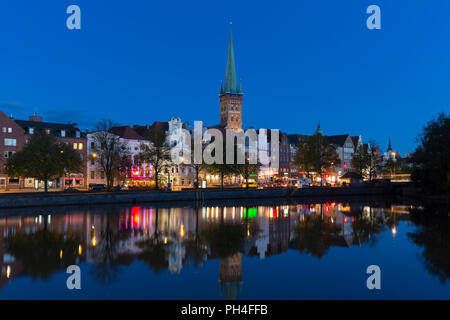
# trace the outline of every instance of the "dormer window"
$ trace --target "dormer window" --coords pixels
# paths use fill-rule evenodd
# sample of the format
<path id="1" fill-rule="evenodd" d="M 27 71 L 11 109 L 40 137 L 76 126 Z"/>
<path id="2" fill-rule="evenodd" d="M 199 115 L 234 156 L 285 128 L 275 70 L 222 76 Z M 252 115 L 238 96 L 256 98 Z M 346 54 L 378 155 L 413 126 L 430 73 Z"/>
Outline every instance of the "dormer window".
<path id="1" fill-rule="evenodd" d="M 76 131 L 76 138 L 80 138 L 80 131 Z"/>
<path id="2" fill-rule="evenodd" d="M 65 137 L 66 135 L 66 131 L 65 130 L 61 130 L 61 137 Z"/>
<path id="3" fill-rule="evenodd" d="M 29 134 L 34 134 L 34 128 L 29 128 L 28 132 L 29 130 Z"/>

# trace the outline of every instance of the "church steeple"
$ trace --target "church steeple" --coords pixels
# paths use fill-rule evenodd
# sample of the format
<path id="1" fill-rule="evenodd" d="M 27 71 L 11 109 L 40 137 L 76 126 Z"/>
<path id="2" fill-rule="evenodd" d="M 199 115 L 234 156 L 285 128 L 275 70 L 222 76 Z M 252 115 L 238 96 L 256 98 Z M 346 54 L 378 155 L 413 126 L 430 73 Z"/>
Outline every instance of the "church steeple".
<path id="1" fill-rule="evenodd" d="M 241 81 L 238 86 L 236 74 L 235 61 L 233 45 L 232 31 L 230 30 L 229 44 L 228 49 L 225 83 L 224 89 L 221 84 L 221 87 L 219 96 L 220 108 L 220 126 L 229 129 L 237 131 L 242 130 L 242 104 L 243 94 Z"/>
<path id="2" fill-rule="evenodd" d="M 388 152 L 392 151 L 391 140 L 389 137 L 389 143 L 387 151 Z"/>
<path id="3" fill-rule="evenodd" d="M 235 64 L 234 50 L 233 47 L 232 31 L 230 28 L 230 34 L 228 51 L 227 62 L 226 70 L 225 83 L 225 90 L 224 88 L 225 93 L 237 94 L 237 82 Z"/>

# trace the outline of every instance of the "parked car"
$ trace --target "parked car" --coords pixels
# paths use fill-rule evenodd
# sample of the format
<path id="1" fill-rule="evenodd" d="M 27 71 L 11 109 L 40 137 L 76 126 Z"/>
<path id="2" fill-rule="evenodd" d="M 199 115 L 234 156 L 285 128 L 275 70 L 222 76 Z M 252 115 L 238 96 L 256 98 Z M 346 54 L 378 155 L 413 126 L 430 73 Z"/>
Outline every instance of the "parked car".
<path id="1" fill-rule="evenodd" d="M 94 191 L 104 191 L 106 188 L 105 184 L 90 184 L 89 186 L 89 190 Z"/>

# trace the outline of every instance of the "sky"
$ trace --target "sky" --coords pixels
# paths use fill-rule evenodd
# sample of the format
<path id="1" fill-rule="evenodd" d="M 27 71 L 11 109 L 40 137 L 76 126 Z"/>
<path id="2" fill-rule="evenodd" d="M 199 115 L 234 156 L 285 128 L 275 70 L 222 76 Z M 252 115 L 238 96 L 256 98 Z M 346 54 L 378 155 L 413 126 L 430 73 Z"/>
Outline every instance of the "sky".
<path id="1" fill-rule="evenodd" d="M 220 80 L 224 80 L 231 19 L 232 23 L 237 76 L 243 83 L 243 127 L 279 129 L 287 133 L 312 134 L 319 123 L 325 135 L 349 134 L 362 136 L 364 142 L 374 141 L 385 151 L 390 137 L 393 148 L 403 153 L 413 151 L 417 145 L 416 137 L 426 123 L 440 112 L 450 112 L 450 0 L 402 0 L 390 1 L 374 0 L 216 1 L 159 1 L 137 0 L 120 1 L 90 0 L 46 0 L 34 1 L 16 0 L 0 2 L 0 110 L 17 119 L 26 119 L 36 111 L 48 122 L 76 122 L 83 128 L 93 129 L 100 119 L 110 119 L 121 125 L 146 124 L 178 117 L 192 124 L 198 119 L 211 126 L 219 123 L 219 99 Z M 66 27 L 67 7 L 74 4 L 81 8 L 81 30 L 70 30 Z M 368 30 L 366 8 L 373 3 L 381 8 L 381 30 Z"/>

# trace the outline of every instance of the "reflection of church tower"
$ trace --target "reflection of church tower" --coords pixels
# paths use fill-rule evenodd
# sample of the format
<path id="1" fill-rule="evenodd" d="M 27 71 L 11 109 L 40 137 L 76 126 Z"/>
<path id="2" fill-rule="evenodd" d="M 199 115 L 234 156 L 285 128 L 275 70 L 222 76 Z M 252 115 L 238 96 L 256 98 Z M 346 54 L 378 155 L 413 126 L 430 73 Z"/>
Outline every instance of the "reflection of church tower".
<path id="1" fill-rule="evenodd" d="M 240 294 L 242 287 L 242 253 L 237 253 L 229 257 L 220 259 L 220 280 L 221 290 L 227 300 L 235 300 L 237 297 L 239 291 Z"/>
<path id="2" fill-rule="evenodd" d="M 232 33 L 230 29 L 230 34 L 225 81 L 225 87 L 221 85 L 219 98 L 220 102 L 220 126 L 233 130 L 242 130 L 242 100 L 243 96 L 241 83 L 237 84 L 234 53 L 232 37 Z"/>

